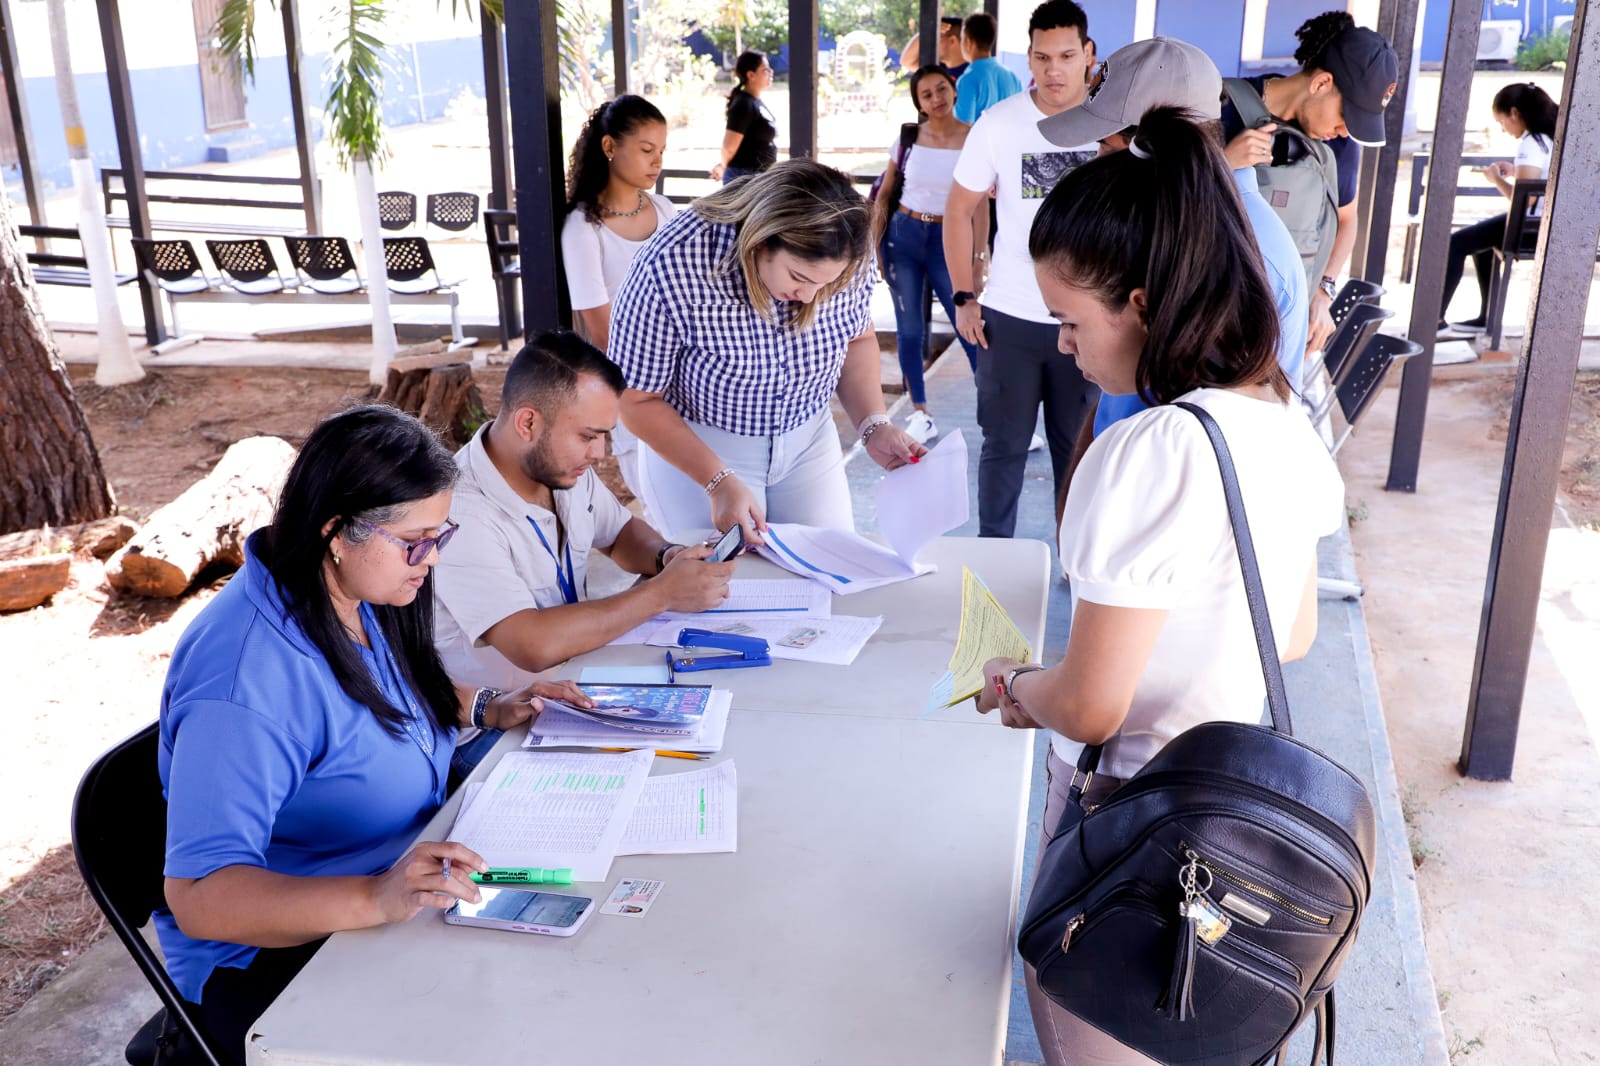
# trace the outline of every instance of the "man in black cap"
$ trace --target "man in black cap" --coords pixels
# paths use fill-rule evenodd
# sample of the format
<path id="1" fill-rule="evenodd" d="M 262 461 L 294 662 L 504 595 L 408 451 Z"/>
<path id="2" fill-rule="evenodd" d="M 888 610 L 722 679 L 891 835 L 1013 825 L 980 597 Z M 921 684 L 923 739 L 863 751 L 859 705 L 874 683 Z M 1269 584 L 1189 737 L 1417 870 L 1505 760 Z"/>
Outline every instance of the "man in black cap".
<path id="1" fill-rule="evenodd" d="M 1302 67 L 1287 76 L 1271 75 L 1248 78 L 1273 117 L 1327 143 L 1337 164 L 1338 229 L 1319 282 L 1313 277 L 1310 336 L 1307 351 L 1319 350 L 1334 330 L 1328 312 L 1337 289 L 1337 279 L 1348 263 L 1357 233 L 1356 198 L 1361 146 L 1383 146 L 1385 139 L 1383 112 L 1395 90 L 1399 73 L 1396 52 L 1378 32 L 1356 25 L 1352 17 L 1343 11 L 1329 11 L 1310 19 L 1295 32 L 1300 44 L 1293 57 Z M 1248 130 L 1231 100 L 1223 104 L 1222 120 L 1229 161 L 1235 170 L 1250 166 L 1283 165 L 1285 146 L 1280 138 L 1274 155 L 1274 124 Z"/>

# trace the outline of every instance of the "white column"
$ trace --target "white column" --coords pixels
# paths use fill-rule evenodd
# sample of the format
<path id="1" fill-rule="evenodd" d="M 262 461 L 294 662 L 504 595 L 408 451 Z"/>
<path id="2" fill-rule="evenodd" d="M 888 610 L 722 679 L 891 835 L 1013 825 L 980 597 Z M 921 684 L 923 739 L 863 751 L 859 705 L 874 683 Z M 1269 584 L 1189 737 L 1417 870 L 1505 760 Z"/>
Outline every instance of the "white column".
<path id="1" fill-rule="evenodd" d="M 385 383 L 388 366 L 395 356 L 398 346 L 390 309 L 388 282 L 382 239 L 375 182 L 371 166 L 365 156 L 358 156 L 351 162 L 356 188 L 356 198 L 372 317 L 372 336 L 373 348 L 369 379 L 372 384 L 381 386 Z"/>

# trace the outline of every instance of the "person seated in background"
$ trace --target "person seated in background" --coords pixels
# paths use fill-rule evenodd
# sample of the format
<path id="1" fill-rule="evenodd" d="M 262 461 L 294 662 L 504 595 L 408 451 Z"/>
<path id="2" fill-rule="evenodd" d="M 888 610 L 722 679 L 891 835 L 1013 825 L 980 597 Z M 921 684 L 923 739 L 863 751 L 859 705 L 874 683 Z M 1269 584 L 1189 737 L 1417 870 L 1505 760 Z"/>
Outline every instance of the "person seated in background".
<path id="1" fill-rule="evenodd" d="M 997 34 L 995 17 L 983 11 L 969 16 L 962 25 L 961 47 L 968 64 L 958 81 L 954 117 L 970 125 L 992 105 L 1020 92 L 1022 88 L 1020 80 L 994 56 Z"/>
<path id="2" fill-rule="evenodd" d="M 1505 212 L 1453 231 L 1449 244 L 1438 328 L 1440 340 L 1464 338 L 1485 331 L 1489 284 L 1495 250 L 1503 245 L 1508 216 Z M 1558 113 L 1558 105 L 1543 89 L 1529 82 L 1503 86 L 1491 102 L 1494 118 L 1505 133 L 1518 139 L 1515 162 L 1498 161 L 1479 169 L 1508 200 L 1512 196 L 1516 182 L 1547 179 Z M 1480 296 L 1479 312 L 1474 318 L 1458 324 L 1446 324 L 1445 314 L 1464 273 L 1465 263 L 1470 256 L 1474 262 Z M 1543 206 L 1536 201 L 1529 206 L 1529 214 L 1537 216 Z"/>
<path id="3" fill-rule="evenodd" d="M 601 105 L 591 115 L 574 146 L 568 180 L 566 215 L 561 234 L 563 262 L 577 333 L 603 351 L 607 345 L 612 302 L 638 250 L 676 212 L 673 203 L 652 191 L 661 172 L 667 136 L 666 119 L 654 105 L 639 96 L 625 95 Z M 637 495 L 637 440 L 620 425 L 612 434 L 612 447 L 626 485 Z"/>
<path id="4" fill-rule="evenodd" d="M 579 697 L 571 683 L 535 682 L 507 695 L 452 684 L 433 645 L 433 568 L 457 527 L 449 518 L 456 465 L 425 425 L 392 407 L 363 406 L 335 415 L 314 429 L 292 465 L 270 524 L 247 538 L 243 567 L 188 626 L 173 652 L 162 694 L 158 770 L 167 803 L 165 900 L 153 918 L 168 972 L 210 1045 L 224 1063 L 243 1063 L 245 1032 L 332 932 L 410 921 L 422 908 L 442 908 L 479 895 L 468 874 L 487 868 L 481 857 L 458 843 L 413 841 L 443 804 L 456 730 L 472 722 L 504 729 L 527 721 L 543 707 L 539 696 Z M 172 1061 L 203 1061 L 197 1049 L 183 1047 Z"/>
<path id="5" fill-rule="evenodd" d="M 549 331 L 531 340 L 514 358 L 506 373 L 499 415 L 455 455 L 460 472 L 452 513 L 461 524 L 457 547 L 437 568 L 436 638 L 445 669 L 455 680 L 499 689 L 514 688 L 571 657 L 600 648 L 628 630 L 665 611 L 697 612 L 721 605 L 735 564 L 705 562 L 710 547 L 672 544 L 624 508 L 591 467 L 604 453 L 606 436 L 618 422 L 622 372 L 602 352 L 569 331 Z M 587 585 L 589 550 L 599 549 L 624 571 L 653 578 L 612 596 L 590 600 Z M 466 773 L 493 745 L 497 731 L 463 736 L 458 746 L 457 773 Z"/>

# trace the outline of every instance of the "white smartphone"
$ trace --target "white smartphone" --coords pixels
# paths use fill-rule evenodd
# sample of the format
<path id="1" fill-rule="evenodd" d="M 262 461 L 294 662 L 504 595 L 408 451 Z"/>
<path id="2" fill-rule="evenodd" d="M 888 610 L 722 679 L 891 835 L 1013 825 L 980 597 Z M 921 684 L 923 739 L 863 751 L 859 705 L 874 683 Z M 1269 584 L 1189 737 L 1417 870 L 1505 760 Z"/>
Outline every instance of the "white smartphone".
<path id="1" fill-rule="evenodd" d="M 444 920 L 449 924 L 558 936 L 571 936 L 582 926 L 594 909 L 592 898 L 561 893 L 502 888 L 480 887 L 482 902 L 475 904 L 459 900 L 445 913 Z"/>
<path id="2" fill-rule="evenodd" d="M 736 523 L 725 533 L 719 539 L 714 546 L 708 561 L 716 563 L 726 562 L 742 552 L 745 546 L 743 527 Z"/>

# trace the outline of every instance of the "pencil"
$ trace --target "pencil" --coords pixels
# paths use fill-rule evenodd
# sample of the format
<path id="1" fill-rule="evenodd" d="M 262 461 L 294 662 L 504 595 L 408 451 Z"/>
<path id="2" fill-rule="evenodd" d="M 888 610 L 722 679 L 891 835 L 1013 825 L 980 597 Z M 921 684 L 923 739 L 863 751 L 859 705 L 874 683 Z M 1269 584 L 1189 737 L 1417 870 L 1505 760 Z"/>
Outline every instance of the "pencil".
<path id="1" fill-rule="evenodd" d="M 705 754 L 668 750 L 657 749 L 653 752 L 656 756 L 695 760 L 705 760 L 710 757 Z M 612 747 L 606 747 L 599 750 L 610 752 L 627 752 L 639 749 Z"/>

